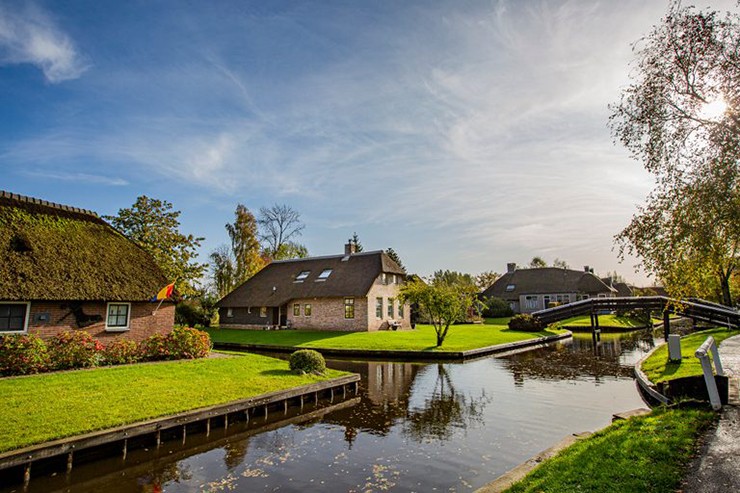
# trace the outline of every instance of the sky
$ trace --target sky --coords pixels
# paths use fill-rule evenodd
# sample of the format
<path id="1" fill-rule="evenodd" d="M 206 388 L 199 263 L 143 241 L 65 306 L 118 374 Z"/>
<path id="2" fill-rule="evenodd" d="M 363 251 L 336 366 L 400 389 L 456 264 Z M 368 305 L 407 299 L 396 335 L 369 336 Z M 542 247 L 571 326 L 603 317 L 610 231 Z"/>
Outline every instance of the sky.
<path id="1" fill-rule="evenodd" d="M 508 261 L 526 265 L 533 256 L 565 260 L 572 268 L 593 267 L 597 274 L 615 270 L 637 285 L 653 282 L 634 268 L 635 258 L 619 263 L 613 237 L 626 226 L 653 186 L 655 180 L 612 139 L 608 124 L 609 110 L 631 78 L 632 44 L 659 22 L 669 4 L 663 0 L 583 1 L 541 0 L 513 1 L 285 1 L 83 0 L 21 2 L 0 0 L 0 189 L 112 215 L 144 195 L 168 201 L 181 213 L 181 231 L 203 237 L 200 260 L 229 239 L 224 228 L 240 202 L 255 213 L 263 206 L 287 204 L 300 212 L 306 227 L 300 240 L 312 255 L 340 254 L 348 238 L 356 231 L 366 250 L 394 248 L 410 272 L 427 275 L 438 269 L 505 272 Z M 736 1 L 696 1 L 695 6 L 737 10 Z"/>

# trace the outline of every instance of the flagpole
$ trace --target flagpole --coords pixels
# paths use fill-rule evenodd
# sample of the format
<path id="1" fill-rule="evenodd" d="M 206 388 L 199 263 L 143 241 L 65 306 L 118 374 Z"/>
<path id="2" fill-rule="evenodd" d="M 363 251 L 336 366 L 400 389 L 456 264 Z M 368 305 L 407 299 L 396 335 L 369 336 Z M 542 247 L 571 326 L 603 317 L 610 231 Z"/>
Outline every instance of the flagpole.
<path id="1" fill-rule="evenodd" d="M 163 300 L 162 298 L 152 314 L 152 316 L 156 315 L 158 310 L 163 302 L 164 301 L 164 297 Z"/>

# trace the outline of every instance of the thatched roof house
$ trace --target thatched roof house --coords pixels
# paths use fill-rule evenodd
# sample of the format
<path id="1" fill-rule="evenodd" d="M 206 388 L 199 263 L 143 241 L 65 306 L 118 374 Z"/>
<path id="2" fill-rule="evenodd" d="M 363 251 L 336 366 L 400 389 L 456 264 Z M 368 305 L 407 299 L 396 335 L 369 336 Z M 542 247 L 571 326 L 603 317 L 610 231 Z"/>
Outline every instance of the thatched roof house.
<path id="1" fill-rule="evenodd" d="M 269 326 L 288 326 L 294 328 L 361 331 L 385 329 L 390 325 L 410 326 L 409 309 L 398 303 L 398 290 L 405 281 L 405 271 L 383 251 L 355 253 L 352 243 L 345 245 L 345 255 L 313 257 L 272 262 L 218 302 L 220 326 L 229 327 L 262 328 Z"/>
<path id="2" fill-rule="evenodd" d="M 547 308 L 550 303 L 558 303 L 563 304 L 594 297 L 611 297 L 616 296 L 617 290 L 607 285 L 586 266 L 583 271 L 551 267 L 518 269 L 515 264 L 508 264 L 507 272 L 481 294 L 484 298 L 495 297 L 508 301 L 514 311 L 520 313 L 528 313 Z"/>
<path id="3" fill-rule="evenodd" d="M 171 331 L 174 311 L 170 303 L 152 316 L 154 306 L 147 302 L 168 282 L 150 255 L 91 211 L 0 191 L 0 333 L 37 332 L 43 336 L 49 336 L 63 329 L 84 328 L 98 336 L 127 333 L 126 337 L 140 339 L 156 331 Z"/>

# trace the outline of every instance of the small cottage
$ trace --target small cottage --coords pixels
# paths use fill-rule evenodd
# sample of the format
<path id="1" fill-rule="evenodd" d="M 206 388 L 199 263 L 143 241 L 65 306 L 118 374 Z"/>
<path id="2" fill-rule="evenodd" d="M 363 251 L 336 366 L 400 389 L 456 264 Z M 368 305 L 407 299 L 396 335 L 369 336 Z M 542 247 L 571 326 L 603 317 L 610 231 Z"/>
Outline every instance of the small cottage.
<path id="1" fill-rule="evenodd" d="M 149 302 L 168 281 L 150 255 L 91 211 L 0 191 L 0 335 L 32 333 L 48 338 L 63 330 L 85 330 L 103 342 L 118 337 L 141 340 L 155 333 L 166 333 L 172 330 L 174 322 L 174 303 L 164 302 L 155 313 L 156 304 Z"/>
<path id="2" fill-rule="evenodd" d="M 278 327 L 346 331 L 372 331 L 410 327 L 410 310 L 408 304 L 399 303 L 399 289 L 405 281 L 405 271 L 383 251 L 356 253 L 354 244 L 350 242 L 345 247 L 344 255 L 326 256 L 274 261 L 218 302 L 220 327 L 243 328 L 267 328 Z"/>
<path id="3" fill-rule="evenodd" d="M 606 297 L 613 297 L 617 295 L 617 290 L 605 284 L 599 277 L 595 276 L 589 267 L 585 266 L 583 271 L 551 267 L 539 268 L 517 268 L 516 264 L 510 262 L 507 266 L 507 272 L 497 280 L 480 295 L 484 298 L 494 297 L 506 300 L 515 313 L 529 313 L 544 309 L 554 304 L 565 304 L 589 298 Z"/>

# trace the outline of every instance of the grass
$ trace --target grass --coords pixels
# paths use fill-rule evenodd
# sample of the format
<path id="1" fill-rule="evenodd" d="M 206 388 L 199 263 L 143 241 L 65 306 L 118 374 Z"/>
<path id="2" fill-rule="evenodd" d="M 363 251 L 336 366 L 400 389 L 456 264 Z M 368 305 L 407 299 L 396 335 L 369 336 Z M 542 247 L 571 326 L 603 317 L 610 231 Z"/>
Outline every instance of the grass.
<path id="1" fill-rule="evenodd" d="M 55 373 L 25 377 L 0 379 L 0 393 L 2 400 L 0 407 L 0 452 L 57 439 L 136 422 L 304 385 L 344 375 L 344 372 L 328 370 L 323 377 L 309 375 L 299 376 L 289 371 L 287 361 L 251 354 L 245 354 L 234 357 L 180 361 L 152 364 L 143 364 Z"/>
<path id="2" fill-rule="evenodd" d="M 606 314 L 604 315 L 599 315 L 599 326 L 604 327 L 624 329 L 632 329 L 643 328 L 646 326 L 643 323 L 634 318 L 625 316 L 618 316 L 614 314 Z M 559 326 L 568 327 L 590 327 L 591 325 L 590 315 L 584 315 L 565 320 L 557 323 Z M 658 323 L 663 320 L 654 319 L 654 323 Z"/>
<path id="3" fill-rule="evenodd" d="M 681 361 L 675 362 L 668 361 L 668 347 L 664 345 L 655 350 L 651 356 L 643 362 L 641 368 L 651 382 L 655 384 L 675 379 L 691 376 L 699 376 L 703 374 L 700 362 L 694 353 L 710 334 L 718 345 L 725 339 L 734 335 L 740 334 L 739 330 L 730 330 L 726 328 L 716 328 L 697 332 L 681 338 Z"/>
<path id="4" fill-rule="evenodd" d="M 634 493 L 677 491 L 686 467 L 695 449 L 697 437 L 715 420 L 715 414 L 709 411 L 693 409 L 658 409 L 647 415 L 617 422 L 588 438 L 576 443 L 549 460 L 544 462 L 521 481 L 506 491 L 513 493 L 536 492 L 570 492 L 574 491 Z"/>
<path id="5" fill-rule="evenodd" d="M 219 342 L 283 346 L 320 349 L 382 350 L 393 351 L 431 351 L 456 352 L 557 334 L 563 331 L 551 329 L 534 333 L 509 330 L 503 319 L 487 319 L 485 324 L 456 325 L 451 327 L 441 348 L 437 348 L 435 332 L 431 325 L 417 325 L 415 330 L 364 332 L 347 332 L 300 330 L 271 331 L 227 329 L 209 329 L 208 332 L 215 343 Z"/>

